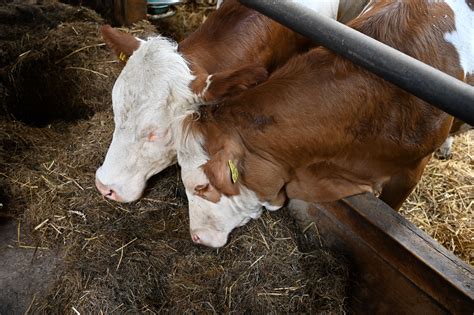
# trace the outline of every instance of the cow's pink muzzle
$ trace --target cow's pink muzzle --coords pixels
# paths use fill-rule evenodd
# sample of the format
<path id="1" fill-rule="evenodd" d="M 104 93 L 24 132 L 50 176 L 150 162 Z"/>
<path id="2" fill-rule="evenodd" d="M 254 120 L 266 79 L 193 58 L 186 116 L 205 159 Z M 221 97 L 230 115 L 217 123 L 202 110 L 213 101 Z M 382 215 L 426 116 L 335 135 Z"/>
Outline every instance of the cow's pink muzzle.
<path id="1" fill-rule="evenodd" d="M 102 183 L 96 177 L 95 183 L 97 188 L 101 194 L 105 197 L 118 202 L 122 202 L 123 200 L 114 190 L 107 186 Z"/>

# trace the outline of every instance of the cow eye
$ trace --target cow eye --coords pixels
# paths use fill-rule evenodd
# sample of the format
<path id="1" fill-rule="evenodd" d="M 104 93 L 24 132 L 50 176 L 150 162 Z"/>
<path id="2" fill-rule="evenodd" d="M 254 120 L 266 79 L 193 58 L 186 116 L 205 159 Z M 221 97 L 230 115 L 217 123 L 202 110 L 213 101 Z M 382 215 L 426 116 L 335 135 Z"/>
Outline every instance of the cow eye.
<path id="1" fill-rule="evenodd" d="M 155 131 L 151 131 L 153 132 L 149 132 L 147 136 L 147 141 L 152 142 L 156 141 L 158 138 L 157 132 Z"/>

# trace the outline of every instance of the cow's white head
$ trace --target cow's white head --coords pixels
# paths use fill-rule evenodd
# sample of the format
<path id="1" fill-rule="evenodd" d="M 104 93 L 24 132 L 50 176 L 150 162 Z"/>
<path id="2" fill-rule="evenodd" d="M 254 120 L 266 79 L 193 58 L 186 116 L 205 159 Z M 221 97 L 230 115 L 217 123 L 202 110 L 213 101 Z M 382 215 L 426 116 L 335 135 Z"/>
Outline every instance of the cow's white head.
<path id="1" fill-rule="evenodd" d="M 262 212 L 262 205 L 255 193 L 249 190 L 244 187 L 240 187 L 239 195 L 231 196 L 226 196 L 216 191 L 200 167 L 192 169 L 182 166 L 182 177 L 186 190 L 188 201 L 190 224 L 190 234 L 194 243 L 216 248 L 224 246 L 227 243 L 228 235 L 237 227 L 243 226 L 252 219 L 258 218 Z"/>
<path id="2" fill-rule="evenodd" d="M 160 36 L 151 38 L 146 41 L 138 40 L 132 36 L 118 31 L 109 27 L 103 27 L 102 32 L 107 43 L 126 64 L 114 85 L 112 94 L 115 128 L 112 141 L 103 164 L 96 172 L 96 186 L 103 195 L 117 201 L 128 202 L 138 199 L 144 190 L 147 179 L 176 162 L 174 121 L 192 108 L 194 95 L 190 87 L 194 78 L 186 61 L 178 52 L 176 43 Z"/>
<path id="3" fill-rule="evenodd" d="M 127 202 L 136 200 L 141 196 L 148 178 L 176 162 L 176 147 L 175 142 L 182 130 L 181 121 L 190 113 L 195 112 L 198 107 L 198 99 L 211 103 L 235 95 L 248 88 L 266 80 L 267 72 L 265 68 L 257 64 L 244 65 L 236 69 L 231 69 L 210 75 L 204 72 L 199 74 L 200 78 L 207 78 L 206 83 L 199 91 L 192 91 L 192 83 L 195 78 L 186 60 L 177 50 L 177 44 L 163 37 L 159 36 L 143 41 L 107 26 L 101 29 L 104 39 L 121 60 L 126 63 L 114 86 L 112 94 L 115 128 L 112 141 L 103 164 L 96 172 L 96 186 L 103 195 L 116 201 Z"/>
<path id="4" fill-rule="evenodd" d="M 222 150 L 210 160 L 207 154 L 203 149 L 201 139 L 191 134 L 187 134 L 183 138 L 178 151 L 178 158 L 181 168 L 182 178 L 188 199 L 191 238 L 195 243 L 217 248 L 225 245 L 231 231 L 237 227 L 243 226 L 252 219 L 256 219 L 261 215 L 263 205 L 269 210 L 278 210 L 283 205 L 272 206 L 260 200 L 255 193 L 239 183 L 237 165 L 228 160 L 228 151 Z M 211 182 L 207 174 L 213 178 Z M 213 186 L 212 182 L 219 186 Z M 213 174 L 208 173 L 212 170 Z"/>

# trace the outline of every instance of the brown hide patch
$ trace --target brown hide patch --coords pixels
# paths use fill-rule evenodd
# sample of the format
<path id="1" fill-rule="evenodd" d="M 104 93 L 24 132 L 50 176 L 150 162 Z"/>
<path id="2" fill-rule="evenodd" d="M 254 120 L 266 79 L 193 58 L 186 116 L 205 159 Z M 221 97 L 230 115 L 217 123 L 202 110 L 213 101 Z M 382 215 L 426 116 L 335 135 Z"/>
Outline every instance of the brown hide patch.
<path id="1" fill-rule="evenodd" d="M 262 131 L 266 126 L 269 126 L 275 123 L 273 116 L 259 115 L 258 115 L 253 118 L 254 126 L 258 129 Z"/>
<path id="2" fill-rule="evenodd" d="M 369 0 L 341 0 L 339 4 L 337 18 L 338 21 L 342 23 L 346 23 L 358 16 L 369 2 Z"/>
<path id="3" fill-rule="evenodd" d="M 196 78 L 191 85 L 192 91 L 197 95 L 204 94 L 207 82 L 208 75 L 213 75 L 213 82 L 221 76 L 225 77 L 226 83 L 214 84 L 204 97 L 205 102 L 215 102 L 229 96 L 234 95 L 266 79 L 266 73 L 262 71 L 256 75 L 255 69 L 233 82 L 227 76 L 232 72 L 241 70 L 243 65 L 257 65 L 266 71 L 272 72 L 283 64 L 296 54 L 306 51 L 312 44 L 309 40 L 265 16 L 240 4 L 238 0 L 226 0 L 218 10 L 210 14 L 204 23 L 194 32 L 185 39 L 179 43 L 178 50 L 189 63 L 193 74 Z"/>
<path id="4" fill-rule="evenodd" d="M 109 25 L 105 25 L 100 28 L 100 30 L 103 38 L 108 47 L 116 54 L 119 60 L 125 63 L 134 51 L 138 49 L 140 44 L 138 40 L 133 36 L 129 34 L 121 32 L 113 28 Z"/>
<path id="5" fill-rule="evenodd" d="M 227 97 L 234 96 L 249 88 L 257 85 L 267 79 L 268 73 L 264 67 L 256 65 L 247 65 L 235 70 L 230 70 L 217 73 L 212 75 L 209 85 L 203 96 L 204 102 L 215 102 L 223 99 Z"/>
<path id="6" fill-rule="evenodd" d="M 337 166 L 326 163 L 319 163 L 304 169 L 295 170 L 295 178 L 287 183 L 286 190 L 289 199 L 301 199 L 310 202 L 327 202 L 337 200 L 349 196 L 365 192 L 373 192 L 372 183 L 368 180 L 363 180 L 357 176 L 350 175 L 341 168 Z"/>
<path id="7" fill-rule="evenodd" d="M 191 60 L 189 65 L 192 73 L 196 78 L 192 81 L 191 85 L 191 89 L 195 95 L 201 95 L 206 86 L 206 80 L 208 76 L 208 75 L 207 71 L 197 64 Z"/>
<path id="8" fill-rule="evenodd" d="M 203 185 L 199 185 L 194 188 L 194 194 L 198 196 L 214 203 L 220 202 L 219 201 L 221 197 L 221 193 L 216 190 L 210 183 Z"/>
<path id="9" fill-rule="evenodd" d="M 218 151 L 207 163 L 202 166 L 204 172 L 210 181 L 210 185 L 214 187 L 217 191 L 222 193 L 227 196 L 231 196 L 239 194 L 240 192 L 238 181 L 235 183 L 232 182 L 232 176 L 231 171 L 228 165 L 228 161 L 231 160 L 231 154 L 223 150 Z M 238 165 L 234 160 L 234 164 L 238 166 Z"/>

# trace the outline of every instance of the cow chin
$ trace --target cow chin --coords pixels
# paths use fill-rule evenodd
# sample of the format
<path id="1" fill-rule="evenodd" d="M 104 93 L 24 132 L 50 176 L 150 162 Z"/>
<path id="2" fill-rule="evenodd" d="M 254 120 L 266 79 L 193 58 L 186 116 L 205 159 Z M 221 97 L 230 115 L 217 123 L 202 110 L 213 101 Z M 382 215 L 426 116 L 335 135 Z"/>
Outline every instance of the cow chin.
<path id="1" fill-rule="evenodd" d="M 188 197 L 190 221 L 190 229 L 191 237 L 194 243 L 216 248 L 224 246 L 227 243 L 228 235 L 236 228 L 244 225 L 252 219 L 258 218 L 262 212 L 262 207 L 254 202 L 257 200 L 250 200 L 250 203 L 246 203 L 247 200 L 242 200 L 242 196 L 232 197 L 222 196 L 219 202 L 214 203 L 192 194 L 186 191 Z"/>
<path id="2" fill-rule="evenodd" d="M 194 243 L 210 247 L 217 248 L 223 247 L 227 243 L 228 233 L 207 229 L 197 229 L 191 231 L 191 237 Z"/>

